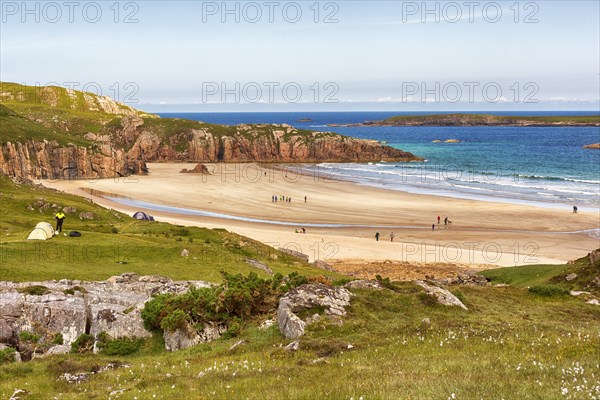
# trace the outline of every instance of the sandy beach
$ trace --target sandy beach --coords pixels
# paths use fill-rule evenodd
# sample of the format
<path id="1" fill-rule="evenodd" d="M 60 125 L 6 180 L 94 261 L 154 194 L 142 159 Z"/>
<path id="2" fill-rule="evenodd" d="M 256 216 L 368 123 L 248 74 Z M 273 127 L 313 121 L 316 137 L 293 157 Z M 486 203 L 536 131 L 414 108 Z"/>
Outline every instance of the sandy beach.
<path id="1" fill-rule="evenodd" d="M 40 181 L 46 186 L 91 198 L 98 204 L 130 214 L 139 210 L 146 211 L 160 221 L 213 228 L 224 228 L 276 247 L 287 247 L 307 254 L 312 261 L 317 259 L 339 263 L 345 260 L 352 263 L 386 261 L 424 263 L 451 263 L 475 268 L 548 263 L 562 263 L 586 255 L 590 250 L 600 247 L 600 240 L 580 231 L 600 228 L 600 211 L 572 213 L 570 209 L 561 210 L 514 204 L 477 201 L 435 196 L 411 194 L 399 191 L 380 189 L 332 179 L 324 173 L 299 174 L 297 167 L 250 164 L 207 165 L 212 175 L 186 174 L 178 172 L 184 168 L 193 168 L 194 164 L 156 164 L 149 164 L 150 175 L 90 181 Z M 150 203 L 145 206 L 114 201 L 104 197 L 107 193 Z M 221 214 L 217 216 L 195 215 L 167 208 L 158 211 L 156 205 Z M 291 197 L 291 202 L 273 202 L 273 195 Z M 448 225 L 443 224 L 446 216 L 453 222 Z M 376 231 L 380 233 L 379 241 L 374 240 Z M 305 227 L 306 233 L 295 233 Z M 393 231 L 394 241 L 389 240 Z M 436 223 L 439 215 L 442 223 Z"/>

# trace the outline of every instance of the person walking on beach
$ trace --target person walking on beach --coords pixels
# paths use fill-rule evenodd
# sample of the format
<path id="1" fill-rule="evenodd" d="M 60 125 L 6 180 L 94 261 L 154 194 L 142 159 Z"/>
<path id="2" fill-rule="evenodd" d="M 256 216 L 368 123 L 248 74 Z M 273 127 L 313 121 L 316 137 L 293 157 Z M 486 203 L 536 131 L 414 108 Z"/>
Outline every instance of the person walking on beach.
<path id="1" fill-rule="evenodd" d="M 61 211 L 60 211 L 55 215 L 56 223 L 56 231 L 57 233 L 61 233 L 62 232 L 62 228 L 65 217 L 65 214 Z"/>
<path id="2" fill-rule="evenodd" d="M 435 224 L 432 224 L 432 231 L 436 230 L 435 229 Z"/>
<path id="3" fill-rule="evenodd" d="M 377 231 L 375 235 L 376 241 L 379 241 L 380 233 L 378 232 Z"/>
<path id="4" fill-rule="evenodd" d="M 304 200 L 306 204 L 307 202 L 307 196 L 304 196 Z"/>
<path id="5" fill-rule="evenodd" d="M 395 241 L 394 240 L 395 235 L 394 232 L 391 232 L 390 237 L 391 242 Z"/>
<path id="6" fill-rule="evenodd" d="M 438 214 L 437 219 L 437 223 L 440 224 L 440 217 Z"/>
<path id="7" fill-rule="evenodd" d="M 444 223 L 447 227 L 448 223 L 448 217 L 446 216 L 444 220 Z"/>
<path id="8" fill-rule="evenodd" d="M 573 213 L 577 213 L 578 211 L 578 210 L 577 206 L 573 206 Z"/>

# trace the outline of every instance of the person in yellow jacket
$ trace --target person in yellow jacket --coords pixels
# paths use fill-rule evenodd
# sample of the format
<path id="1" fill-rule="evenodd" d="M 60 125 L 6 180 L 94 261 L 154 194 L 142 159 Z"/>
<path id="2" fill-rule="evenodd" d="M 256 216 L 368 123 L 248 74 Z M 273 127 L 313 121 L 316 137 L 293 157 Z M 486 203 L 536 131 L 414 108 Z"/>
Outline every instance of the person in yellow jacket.
<path id="1" fill-rule="evenodd" d="M 65 218 L 65 214 L 63 212 L 59 211 L 55 216 L 56 222 L 56 231 L 57 233 L 61 233 L 62 231 L 63 222 Z"/>

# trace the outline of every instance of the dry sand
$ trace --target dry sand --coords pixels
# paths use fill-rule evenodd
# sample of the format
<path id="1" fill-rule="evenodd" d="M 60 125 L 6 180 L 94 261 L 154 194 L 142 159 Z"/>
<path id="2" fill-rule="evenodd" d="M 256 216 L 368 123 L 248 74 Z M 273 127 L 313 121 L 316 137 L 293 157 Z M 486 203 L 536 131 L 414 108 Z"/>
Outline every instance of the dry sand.
<path id="1" fill-rule="evenodd" d="M 309 255 L 310 259 L 354 263 L 358 260 L 373 262 L 389 260 L 403 262 L 506 266 L 543 263 L 562 263 L 586 255 L 590 250 L 600 247 L 600 240 L 581 233 L 565 233 L 600 228 L 600 211 L 573 214 L 570 209 L 560 210 L 513 204 L 467 200 L 436 196 L 410 194 L 399 191 L 380 189 L 332 179 L 323 174 L 300 175 L 295 167 L 249 164 L 207 165 L 212 175 L 183 174 L 178 172 L 183 168 L 193 168 L 195 164 L 149 164 L 150 175 L 91 181 L 41 181 L 46 186 L 92 198 L 96 203 L 130 214 L 143 209 L 159 220 L 178 224 L 227 229 L 277 247 L 288 247 Z M 278 225 L 152 210 L 137 206 L 128 206 L 91 194 L 89 190 L 110 193 L 152 203 L 257 219 L 286 222 L 291 225 Z M 271 202 L 272 195 L 291 196 L 291 203 Z M 357 225 L 350 227 L 308 227 L 304 224 L 330 224 Z M 447 216 L 453 222 L 445 228 L 443 220 Z M 307 234 L 294 233 L 304 225 Z M 380 242 L 374 240 L 375 232 L 381 232 Z M 395 234 L 394 243 L 390 242 L 390 232 Z M 431 226 L 434 222 L 437 228 L 432 232 Z M 437 225 L 438 214 L 443 222 Z"/>

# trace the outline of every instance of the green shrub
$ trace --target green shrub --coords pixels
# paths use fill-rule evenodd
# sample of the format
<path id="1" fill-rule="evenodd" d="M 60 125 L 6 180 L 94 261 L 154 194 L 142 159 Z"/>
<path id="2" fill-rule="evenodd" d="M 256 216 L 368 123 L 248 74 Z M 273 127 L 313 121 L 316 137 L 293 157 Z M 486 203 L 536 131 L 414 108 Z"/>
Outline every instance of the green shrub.
<path id="1" fill-rule="evenodd" d="M 170 299 L 174 298 L 174 295 L 170 294 L 161 294 L 146 303 L 141 313 L 142 318 L 144 322 L 146 329 L 151 330 L 155 330 L 160 329 L 161 321 L 166 315 L 169 302 Z"/>
<path id="2" fill-rule="evenodd" d="M 208 323 L 223 323 L 229 326 L 226 336 L 233 337 L 241 331 L 244 321 L 254 316 L 272 312 L 277 306 L 279 297 L 289 290 L 307 282 L 306 277 L 293 273 L 287 277 L 277 274 L 271 279 L 263 279 L 253 272 L 246 276 L 239 274 L 229 274 L 222 271 L 223 281 L 221 285 L 208 288 L 192 288 L 188 292 L 178 295 L 168 294 L 160 295 L 147 302 L 141 314 L 147 329 L 154 330 L 175 330 L 189 325 L 194 327 L 198 331 Z"/>
<path id="3" fill-rule="evenodd" d="M 116 227 L 112 227 L 111 229 L 111 233 L 116 234 L 120 233 L 119 232 L 119 229 Z"/>
<path id="4" fill-rule="evenodd" d="M 529 293 L 537 295 L 546 297 L 561 296 L 568 295 L 569 291 L 561 287 L 554 285 L 550 285 L 534 285 L 529 288 Z"/>
<path id="5" fill-rule="evenodd" d="M 167 315 L 161 320 L 160 327 L 164 330 L 174 331 L 178 329 L 182 329 L 185 328 L 187 320 L 187 314 L 182 310 L 178 309 L 173 311 Z"/>
<path id="6" fill-rule="evenodd" d="M 64 343 L 64 339 L 62 333 L 56 333 L 53 337 L 51 341 L 51 344 L 54 345 L 61 345 Z"/>
<path id="7" fill-rule="evenodd" d="M 101 341 L 99 342 L 99 346 L 101 349 L 101 353 L 106 355 L 113 356 L 123 356 L 131 354 L 137 352 L 141 347 L 143 343 L 143 339 L 121 338 L 122 339 L 117 339 Z"/>
<path id="8" fill-rule="evenodd" d="M 235 337 L 239 335 L 242 329 L 242 325 L 240 320 L 238 319 L 233 319 L 235 320 L 231 321 L 229 325 L 227 330 L 223 333 L 223 338 L 227 339 Z"/>
<path id="9" fill-rule="evenodd" d="M 71 353 L 85 353 L 90 351 L 93 349 L 94 341 L 94 337 L 89 334 L 81 334 L 71 345 Z"/>
<path id="10" fill-rule="evenodd" d="M 26 342 L 35 343 L 39 342 L 40 338 L 38 335 L 32 333 L 27 331 L 24 331 L 20 333 L 19 337 L 20 341 Z"/>
<path id="11" fill-rule="evenodd" d="M 34 286 L 30 286 L 19 289 L 17 290 L 21 293 L 32 295 L 43 295 L 49 293 L 49 289 L 47 287 L 40 285 L 32 285 Z"/>
<path id="12" fill-rule="evenodd" d="M 15 358 L 15 354 L 16 350 L 12 348 L 9 348 L 11 347 L 0 350 L 0 365 L 11 363 L 16 361 Z"/>

